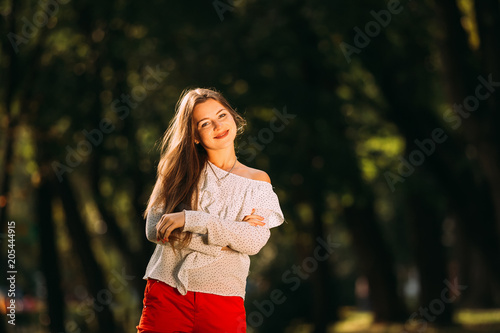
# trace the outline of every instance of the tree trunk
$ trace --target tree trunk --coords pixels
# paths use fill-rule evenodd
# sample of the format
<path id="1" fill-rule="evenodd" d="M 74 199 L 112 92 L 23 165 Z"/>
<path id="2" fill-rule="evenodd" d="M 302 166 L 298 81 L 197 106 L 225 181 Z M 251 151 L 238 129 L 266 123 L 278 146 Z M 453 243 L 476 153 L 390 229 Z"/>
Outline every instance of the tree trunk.
<path id="1" fill-rule="evenodd" d="M 446 0 L 435 2 L 444 32 L 443 39 L 439 45 L 443 60 L 444 75 L 447 79 L 447 85 L 449 98 L 452 103 L 464 104 L 467 97 L 477 95 L 476 86 L 482 82 L 478 80 L 479 73 L 487 82 L 489 75 L 497 83 L 500 79 L 500 75 L 497 62 L 498 58 L 492 59 L 498 51 L 498 39 L 491 40 L 491 35 L 498 30 L 498 23 L 491 22 L 498 14 L 498 0 L 495 7 L 488 0 L 476 1 L 476 8 L 479 20 L 478 25 L 480 35 L 483 39 L 480 48 L 485 72 L 481 73 L 473 67 L 472 53 L 467 43 L 466 35 L 461 25 L 461 16 L 455 0 Z M 484 175 L 488 180 L 488 184 L 494 204 L 496 225 L 500 228 L 500 172 L 499 137 L 495 120 L 500 119 L 496 108 L 500 99 L 500 95 L 497 91 L 493 93 L 478 105 L 477 110 L 462 121 L 463 132 L 466 140 L 477 149 L 478 160 Z M 482 88 L 487 91 L 486 87 Z"/>
<path id="2" fill-rule="evenodd" d="M 105 134 L 103 136 L 101 144 L 95 146 L 89 159 L 90 169 L 89 175 L 90 185 L 96 205 L 100 214 L 108 229 L 105 236 L 113 242 L 120 253 L 127 268 L 127 272 L 134 272 L 133 275 L 142 274 L 145 270 L 148 257 L 144 255 L 146 251 L 151 256 L 151 247 L 146 248 L 142 247 L 140 253 L 143 255 L 138 255 L 131 250 L 128 239 L 120 227 L 113 212 L 106 207 L 105 199 L 101 194 L 99 188 L 99 184 L 102 172 L 101 167 L 103 152 L 104 141 L 106 140 Z M 91 108 L 90 124 L 94 126 L 93 128 L 99 128 L 99 124 L 103 116 L 102 107 L 100 99 L 96 98 Z M 146 284 L 144 280 L 140 279 L 133 279 L 132 284 L 138 295 L 142 295 Z M 104 89 L 98 76 L 89 84 L 95 91 L 96 97 Z M 102 71 L 102 64 L 99 59 L 95 64 L 97 73 Z M 136 177 L 127 174 L 126 179 L 135 179 L 136 182 L 140 182 L 140 178 L 135 175 Z M 139 237 L 146 239 L 144 231 L 144 224 L 142 224 L 143 228 L 136 228 L 142 231 Z M 134 132 L 126 132 L 126 134 L 132 133 L 132 137 L 135 137 Z M 135 204 L 136 200 L 134 195 L 132 202 Z M 136 146 L 131 148 L 135 153 Z M 135 157 L 132 161 L 139 161 Z M 139 168 L 135 165 L 132 169 Z M 100 54 L 105 53 L 101 49 Z M 139 221 L 143 221 L 142 216 Z M 152 244 L 148 240 L 147 244 Z M 118 96 L 121 93 L 117 91 Z"/>
<path id="3" fill-rule="evenodd" d="M 41 264 L 41 269 L 44 275 L 47 291 L 47 305 L 50 322 L 49 326 L 50 332 L 57 333 L 65 331 L 64 322 L 65 309 L 66 309 L 63 292 L 61 286 L 61 279 L 59 257 L 57 250 L 52 212 L 52 198 L 53 194 L 51 188 L 51 173 L 50 166 L 42 174 L 41 181 L 37 189 L 37 205 L 36 216 L 38 220 Z"/>
<path id="4" fill-rule="evenodd" d="M 73 247 L 81 261 L 82 269 L 85 275 L 89 289 L 94 298 L 93 304 L 101 332 L 111 333 L 118 332 L 110 306 L 110 300 L 108 299 L 110 291 L 107 286 L 103 271 L 98 263 L 90 246 L 91 242 L 84 223 L 79 212 L 78 205 L 68 178 L 63 175 L 63 180 L 60 182 L 56 182 L 57 189 L 64 208 L 66 223 Z"/>
<path id="5" fill-rule="evenodd" d="M 415 259 L 419 274 L 420 291 L 419 298 L 419 307 L 430 309 L 431 317 L 434 318 L 432 323 L 442 325 L 448 325 L 452 324 L 453 304 L 444 304 L 444 309 L 433 308 L 433 301 L 439 298 L 443 290 L 446 286 L 443 281 L 450 280 L 446 270 L 447 263 L 442 242 L 442 227 L 443 215 L 437 212 L 431 201 L 434 200 L 426 193 L 418 193 L 414 191 L 408 197 L 408 203 L 409 211 L 411 215 L 408 219 L 412 227 L 413 243 L 413 247 L 415 251 Z"/>
<path id="6" fill-rule="evenodd" d="M 500 272 L 498 261 L 498 246 L 494 229 L 494 216 L 493 203 L 490 192 L 484 187 L 485 181 L 474 176 L 472 165 L 467 165 L 464 154 L 465 146 L 458 140 L 449 139 L 441 144 L 434 143 L 434 148 L 425 160 L 424 165 L 418 167 L 417 172 L 428 170 L 442 187 L 444 193 L 450 200 L 450 206 L 457 214 L 457 224 L 470 239 L 470 243 L 477 247 L 487 260 L 490 277 L 498 280 Z M 413 144 L 414 140 L 422 141 L 430 137 L 433 130 L 443 128 L 442 122 L 439 121 L 427 101 L 416 100 L 413 87 L 417 86 L 422 87 L 424 93 L 432 97 L 434 92 L 424 87 L 429 87 L 430 75 L 420 75 L 421 69 L 418 64 L 426 55 L 426 50 L 412 40 L 408 40 L 402 47 L 418 50 L 412 54 L 405 62 L 395 62 L 393 58 L 385 56 L 385 50 L 391 49 L 392 45 L 384 36 L 380 36 L 378 40 L 381 46 L 370 50 L 372 54 L 362 53 L 363 62 L 377 79 L 389 107 L 386 115 L 388 119 L 396 124 L 408 143 L 407 148 L 408 153 L 420 149 Z M 463 70 L 459 69 L 452 71 L 446 81 L 467 83 L 459 73 L 470 71 L 470 66 Z M 457 62 L 453 57 L 467 52 L 461 49 L 453 49 L 447 62 Z M 404 78 L 397 74 L 401 71 L 408 71 L 407 66 L 414 66 L 414 75 L 409 75 Z M 433 290 L 439 290 L 442 286 L 442 280 L 435 279 Z M 456 167 L 461 160 L 465 167 Z M 407 177 L 416 177 L 419 175 L 412 174 Z M 379 60 L 386 61 L 382 66 Z M 399 183 L 395 186 L 407 186 Z M 447 133 L 447 137 L 454 135 Z M 464 122 L 471 120 L 472 116 Z M 474 83 L 478 80 L 474 78 Z"/>
<path id="7" fill-rule="evenodd" d="M 488 182 L 481 187 L 490 193 L 491 207 L 494 212 L 492 218 L 482 219 L 474 211 L 469 212 L 470 220 L 463 220 L 462 214 L 460 217 L 462 232 L 470 238 L 472 243 L 477 246 L 485 261 L 484 267 L 488 269 L 490 278 L 492 278 L 497 291 L 500 290 L 500 262 L 498 258 L 500 251 L 498 244 L 500 224 L 500 164 L 498 132 L 495 127 L 499 118 L 497 110 L 499 97 L 498 92 L 494 92 L 486 101 L 482 101 L 477 111 L 462 121 L 465 139 L 477 148 L 478 160 L 484 175 Z M 477 78 L 479 73 L 471 74 L 471 52 L 467 45 L 465 34 L 460 23 L 461 16 L 459 12 L 455 1 L 448 0 L 435 2 L 445 33 L 440 48 L 444 65 L 444 75 L 447 79 L 449 99 L 453 102 L 462 104 L 467 95 L 473 96 L 477 94 L 475 87 L 480 83 Z M 491 34 L 498 30 L 498 23 L 490 20 L 499 16 L 498 2 L 484 1 L 480 4 L 476 1 L 477 15 L 481 22 L 477 22 L 481 39 L 481 54 L 485 71 L 483 76 L 487 81 L 490 73 L 494 82 L 499 82 L 498 64 L 491 60 L 498 52 L 498 40 L 491 42 Z M 463 205 L 471 205 L 468 201 L 457 197 L 456 208 L 461 209 Z M 480 201 L 480 205 L 484 205 L 484 201 Z"/>
<path id="8" fill-rule="evenodd" d="M 483 73 L 487 74 L 492 73 L 494 78 L 500 79 L 500 64 L 497 59 L 500 59 L 500 42 L 498 37 L 500 34 L 500 5 L 498 0 L 474 0 L 475 8 L 476 20 L 480 42 L 480 46 L 479 46 L 481 62 Z M 494 105 L 498 105 L 500 97 L 498 93 L 490 99 L 495 102 L 489 105 L 490 110 L 495 110 Z M 498 140 L 500 136 L 496 136 Z"/>
<path id="9" fill-rule="evenodd" d="M 310 51 L 316 49 L 320 41 L 317 34 L 311 29 L 311 24 L 300 15 L 300 6 L 296 3 L 290 5 L 285 12 L 290 13 L 291 27 L 303 47 L 302 59 L 300 67 L 304 81 L 311 90 L 311 94 L 302 92 L 307 98 L 307 102 L 299 101 L 298 105 L 309 105 L 311 110 L 318 110 L 318 114 L 311 113 L 310 133 L 319 133 L 318 120 L 323 119 L 336 127 L 329 129 L 333 137 L 331 141 L 338 142 L 338 150 L 332 155 L 343 156 L 342 165 L 350 171 L 341 170 L 337 161 L 332 160 L 330 143 L 318 137 L 310 140 L 311 147 L 304 154 L 314 157 L 319 156 L 323 157 L 326 163 L 319 177 L 314 177 L 318 171 L 311 169 L 311 165 L 307 165 L 307 169 L 302 172 L 307 180 L 312 173 L 314 181 L 314 187 L 308 191 L 315 200 L 313 206 L 315 218 L 314 235 L 323 233 L 322 216 L 324 210 L 322 206 L 324 199 L 320 194 L 329 190 L 336 192 L 339 188 L 332 188 L 327 180 L 332 172 L 341 172 L 345 174 L 345 179 L 341 183 L 344 188 L 355 188 L 353 196 L 358 197 L 371 197 L 371 190 L 362 185 L 361 174 L 352 144 L 345 136 L 346 127 L 342 116 L 340 112 L 327 113 L 326 120 L 321 104 L 313 101 L 326 100 L 321 98 L 327 95 L 332 105 L 339 102 L 331 97 L 331 93 L 338 85 L 337 79 L 325 75 L 324 68 L 321 67 L 322 58 L 315 52 Z M 407 318 L 405 307 L 397 292 L 397 284 L 394 268 L 394 261 L 387 247 L 378 227 L 376 217 L 373 211 L 373 198 L 363 204 L 351 207 L 345 209 L 344 214 L 348 230 L 353 239 L 353 247 L 358 259 L 361 270 L 366 275 L 370 285 L 370 297 L 376 321 L 401 321 Z M 328 314 L 320 311 L 317 315 L 318 328 L 323 329 L 328 321 Z M 328 279 L 328 271 L 323 271 L 319 279 Z M 322 298 L 325 295 L 319 295 L 316 301 L 324 307 Z M 332 164 L 334 169 L 328 169 Z"/>
<path id="10" fill-rule="evenodd" d="M 355 205 L 345 208 L 344 212 L 346 223 L 352 237 L 353 246 L 358 259 L 362 274 L 367 277 L 369 286 L 369 294 L 375 322 L 399 322 L 408 319 L 406 308 L 397 292 L 397 281 L 395 277 L 394 266 L 394 261 L 392 256 L 384 241 L 379 228 L 376 223 L 376 219 L 373 209 L 373 200 L 369 200 L 363 205 Z"/>
<path id="11" fill-rule="evenodd" d="M 98 181 L 92 180 L 92 187 L 93 197 L 94 199 L 100 214 L 107 226 L 106 237 L 115 244 L 120 253 L 127 272 L 133 272 L 133 275 L 140 275 L 144 273 L 145 269 L 144 258 L 134 253 L 128 245 L 126 236 L 118 224 L 114 215 L 105 207 L 104 200 L 98 189 Z M 140 296 L 145 289 L 145 282 L 141 279 L 135 279 L 132 282 L 135 290 Z"/>
<path id="12" fill-rule="evenodd" d="M 500 42 L 498 38 L 500 35 L 500 5 L 498 0 L 474 0 L 475 7 L 476 19 L 480 41 L 480 62 L 482 66 L 482 71 L 486 77 L 491 74 L 494 81 L 500 81 L 500 64 L 498 60 L 500 57 Z M 500 93 L 496 91 L 483 102 L 488 110 L 487 120 L 483 124 L 486 134 L 493 142 L 490 150 L 494 159 L 482 162 L 490 166 L 488 169 L 490 174 L 489 178 L 495 181 L 492 188 L 492 195 L 494 195 L 496 204 L 497 224 L 498 236 L 500 240 L 500 192 L 499 165 L 494 163 L 500 159 L 498 149 L 494 147 L 500 147 L 500 134 L 497 127 L 500 122 L 500 114 L 498 111 L 500 108 Z"/>
<path id="13" fill-rule="evenodd" d="M 4 230 L 4 222 L 6 227 L 10 188 L 10 183 L 11 173 L 13 169 L 12 161 L 13 153 L 14 133 L 18 123 L 18 117 L 14 115 L 11 110 L 15 91 L 19 84 L 18 59 L 14 49 L 10 43 L 8 38 L 2 38 L 3 42 L 2 47 L 9 60 L 9 65 L 6 70 L 5 81 L 6 85 L 5 100 L 5 104 L 7 120 L 7 129 L 5 135 L 5 147 L 3 159 L 4 166 L 4 170 L 1 176 L 0 189 L 0 220 L 2 224 L 2 230 Z M 6 23 L 7 31 L 16 32 L 16 18 L 18 1 L 11 1 L 11 2 L 11 12 L 6 18 Z"/>
<path id="14" fill-rule="evenodd" d="M 314 296 L 315 301 L 313 307 L 314 333 L 327 333 L 329 324 L 336 322 L 339 318 L 336 310 L 339 304 L 332 304 L 338 299 L 338 295 L 330 288 L 333 277 L 331 273 L 331 261 L 329 257 L 327 260 L 317 260 L 318 268 L 312 275 Z M 314 193 L 311 205 L 313 209 L 313 236 L 314 240 L 313 244 L 317 244 L 317 239 L 320 238 L 326 241 L 327 234 L 324 229 L 323 217 L 325 212 L 323 192 L 317 189 Z"/>

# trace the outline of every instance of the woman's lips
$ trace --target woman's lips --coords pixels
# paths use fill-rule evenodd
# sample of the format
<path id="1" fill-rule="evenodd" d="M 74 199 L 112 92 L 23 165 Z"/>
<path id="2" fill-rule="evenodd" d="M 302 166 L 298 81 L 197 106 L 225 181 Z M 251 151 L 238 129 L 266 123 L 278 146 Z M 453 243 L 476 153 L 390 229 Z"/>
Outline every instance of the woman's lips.
<path id="1" fill-rule="evenodd" d="M 227 136 L 229 132 L 229 130 L 226 130 L 225 132 L 213 138 L 217 139 L 221 139 Z"/>

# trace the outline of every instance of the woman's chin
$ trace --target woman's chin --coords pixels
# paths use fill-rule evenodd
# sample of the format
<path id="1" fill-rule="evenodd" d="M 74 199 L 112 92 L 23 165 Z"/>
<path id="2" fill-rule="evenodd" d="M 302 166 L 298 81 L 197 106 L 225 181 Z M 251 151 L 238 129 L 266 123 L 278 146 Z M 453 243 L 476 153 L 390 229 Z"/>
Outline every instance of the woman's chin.
<path id="1" fill-rule="evenodd" d="M 218 150 L 230 147 L 234 147 L 235 136 L 230 133 L 229 134 L 229 135 L 223 138 L 219 139 L 211 139 L 208 145 L 204 144 L 204 148 L 211 150 Z"/>
<path id="2" fill-rule="evenodd" d="M 224 140 L 224 141 L 212 143 L 208 146 L 205 146 L 206 149 L 211 150 L 220 150 L 229 148 L 234 147 L 234 140 Z"/>

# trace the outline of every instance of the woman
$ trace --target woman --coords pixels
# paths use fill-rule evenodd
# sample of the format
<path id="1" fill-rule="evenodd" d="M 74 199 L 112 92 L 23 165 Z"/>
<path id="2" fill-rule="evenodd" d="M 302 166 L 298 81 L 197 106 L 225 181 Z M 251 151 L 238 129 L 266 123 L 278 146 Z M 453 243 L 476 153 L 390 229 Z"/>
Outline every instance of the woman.
<path id="1" fill-rule="evenodd" d="M 249 271 L 250 255 L 255 255 L 266 243 L 270 235 L 270 228 L 279 226 L 284 220 L 277 197 L 265 172 L 247 167 L 238 161 L 235 153 L 234 140 L 245 124 L 244 119 L 236 113 L 220 93 L 207 89 L 194 89 L 185 92 L 179 100 L 174 118 L 164 136 L 162 143 L 162 155 L 158 167 L 157 180 L 145 211 L 147 239 L 157 244 L 143 277 L 148 280 L 144 295 L 144 306 L 137 332 L 181 332 L 220 333 L 246 332 L 244 301 L 246 280 Z"/>

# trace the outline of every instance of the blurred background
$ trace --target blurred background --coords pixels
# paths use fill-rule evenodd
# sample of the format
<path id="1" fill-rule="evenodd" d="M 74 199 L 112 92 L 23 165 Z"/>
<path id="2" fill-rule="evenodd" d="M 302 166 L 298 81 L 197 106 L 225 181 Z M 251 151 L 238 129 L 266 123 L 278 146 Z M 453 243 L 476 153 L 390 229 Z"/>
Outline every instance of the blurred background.
<path id="1" fill-rule="evenodd" d="M 496 0 L 435 0 L 265 1 L 255 0 L 151 1 L 1 0 L 0 99 L 0 133 L 1 309 L 0 332 L 134 332 L 141 313 L 145 267 L 155 247 L 145 239 L 143 213 L 153 185 L 159 153 L 154 145 L 168 126 L 178 97 L 185 88 L 210 87 L 219 90 L 250 123 L 238 142 L 238 157 L 243 164 L 268 171 L 287 221 L 273 231 L 269 243 L 252 260 L 246 298 L 248 332 L 500 332 L 500 66 L 500 2 Z M 15 293 L 15 327 L 8 306 Z"/>

